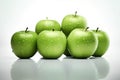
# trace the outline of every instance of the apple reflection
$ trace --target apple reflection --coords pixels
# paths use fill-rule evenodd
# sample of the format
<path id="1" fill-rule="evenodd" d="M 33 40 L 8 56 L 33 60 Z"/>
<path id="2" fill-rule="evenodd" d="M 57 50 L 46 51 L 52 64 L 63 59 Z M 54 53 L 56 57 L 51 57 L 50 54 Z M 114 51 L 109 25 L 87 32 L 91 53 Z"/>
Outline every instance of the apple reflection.
<path id="1" fill-rule="evenodd" d="M 94 57 L 90 59 L 94 62 L 94 63 L 97 69 L 99 79 L 103 79 L 107 77 L 106 76 L 108 75 L 110 69 L 108 61 L 104 58 L 102 57 L 98 57 L 94 58 Z"/>
<path id="2" fill-rule="evenodd" d="M 16 60 L 12 66 L 11 71 L 11 76 L 12 80 L 37 80 L 37 66 L 35 62 L 33 60 L 29 59 L 19 59 L 17 60 Z"/>
<path id="3" fill-rule="evenodd" d="M 67 79 L 68 80 L 98 80 L 97 72 L 96 68 L 94 64 L 91 60 L 87 59 L 76 59 L 66 58 L 64 59 L 63 60 L 64 66 L 66 71 Z"/>
<path id="4" fill-rule="evenodd" d="M 38 74 L 39 80 L 66 80 L 66 77 L 64 68 L 62 63 L 61 62 L 61 61 L 53 59 L 54 60 L 44 59 L 40 59 L 38 63 Z"/>

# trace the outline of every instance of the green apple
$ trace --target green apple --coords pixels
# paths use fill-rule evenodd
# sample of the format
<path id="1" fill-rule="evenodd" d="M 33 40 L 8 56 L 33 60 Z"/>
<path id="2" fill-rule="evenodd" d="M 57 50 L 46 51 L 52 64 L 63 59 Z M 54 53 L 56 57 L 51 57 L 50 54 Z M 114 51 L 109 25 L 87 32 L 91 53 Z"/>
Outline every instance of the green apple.
<path id="1" fill-rule="evenodd" d="M 58 32 L 61 28 L 59 23 L 55 20 L 49 20 L 48 18 L 45 20 L 40 20 L 36 25 L 35 31 L 38 35 L 41 31 L 46 30 L 53 30 L 51 29 L 58 30 Z"/>
<path id="2" fill-rule="evenodd" d="M 75 14 L 71 14 L 67 15 L 63 18 L 61 26 L 62 30 L 65 34 L 67 37 L 71 31 L 76 28 L 85 28 L 87 24 L 87 22 L 85 18 L 83 16 L 77 15 L 77 11 L 76 10 Z"/>
<path id="3" fill-rule="evenodd" d="M 75 14 L 70 14 L 65 16 L 62 21 L 61 26 L 62 31 L 64 32 L 67 37 L 68 37 L 69 34 L 73 29 L 78 28 L 85 28 L 87 24 L 87 22 L 85 18 L 83 16 L 77 15 L 77 11 L 76 10 Z M 66 46 L 66 49 L 64 53 L 66 56 L 71 56 Z"/>
<path id="4" fill-rule="evenodd" d="M 105 31 L 99 30 L 98 31 L 98 27 L 97 30 L 93 30 L 93 31 L 97 37 L 98 39 L 98 46 L 94 54 L 93 55 L 93 56 L 100 57 L 104 55 L 107 50 L 109 46 L 110 40 L 109 42 L 109 38 Z"/>
<path id="5" fill-rule="evenodd" d="M 67 39 L 68 43 L 68 48 L 72 57 L 79 58 L 87 58 L 94 54 L 95 51 L 97 47 L 98 42 L 97 38 L 93 32 L 94 31 L 88 30 L 87 31 L 88 27 L 85 29 L 74 29 L 69 35 Z"/>
<path id="6" fill-rule="evenodd" d="M 42 31 L 38 36 L 37 43 L 38 50 L 39 52 L 43 57 L 44 58 L 58 58 L 62 55 L 65 50 L 66 46 L 66 37 L 62 31 L 47 30 Z"/>
<path id="7" fill-rule="evenodd" d="M 28 29 L 27 27 L 25 31 L 19 31 L 13 34 L 12 38 L 11 39 L 11 46 L 14 53 L 17 57 L 22 58 L 30 58 L 31 57 L 36 53 L 37 49 L 37 34 L 35 32 L 26 30 Z"/>

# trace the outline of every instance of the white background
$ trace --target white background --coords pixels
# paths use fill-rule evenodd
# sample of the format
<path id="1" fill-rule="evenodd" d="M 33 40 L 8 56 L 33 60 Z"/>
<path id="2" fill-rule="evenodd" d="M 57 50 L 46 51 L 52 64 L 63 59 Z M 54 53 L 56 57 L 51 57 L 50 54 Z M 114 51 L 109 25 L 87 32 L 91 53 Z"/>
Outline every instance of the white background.
<path id="1" fill-rule="evenodd" d="M 61 22 L 64 16 L 68 14 L 74 14 L 75 11 L 77 11 L 79 15 L 84 16 L 87 20 L 88 25 L 86 25 L 90 27 L 90 29 L 95 29 L 98 27 L 102 30 L 106 31 L 110 39 L 110 44 L 109 48 L 106 53 L 103 57 L 107 59 L 110 64 L 111 68 L 115 68 L 112 72 L 110 75 L 116 74 L 115 75 L 113 78 L 114 80 L 117 79 L 118 76 L 120 72 L 117 72 L 117 70 L 120 66 L 119 59 L 120 54 L 119 50 L 120 40 L 120 0 L 0 0 L 0 58 L 7 59 L 14 59 L 12 58 L 18 59 L 12 52 L 10 43 L 11 37 L 16 31 L 25 30 L 26 27 L 29 27 L 29 30 L 35 31 L 35 26 L 38 21 L 41 20 L 45 19 L 47 16 L 50 20 L 51 19 L 57 20 L 61 25 Z M 38 53 L 32 58 L 36 61 L 38 61 L 41 56 Z M 61 58 L 64 57 L 63 55 Z"/>
<path id="2" fill-rule="evenodd" d="M 80 15 L 84 16 L 87 20 L 88 25 L 86 25 L 90 27 L 90 29 L 95 29 L 98 27 L 103 30 L 106 31 L 110 38 L 110 46 L 108 51 L 106 55 L 105 56 L 109 57 L 114 56 L 116 57 L 120 54 L 118 53 L 111 53 L 111 51 L 118 51 L 117 48 L 119 47 L 119 43 L 120 37 L 119 39 L 120 21 L 120 7 L 119 5 L 120 1 L 118 0 L 9 0 L 1 0 L 0 3 L 0 37 L 1 51 L 4 49 L 11 51 L 8 53 L 6 53 L 7 55 L 12 56 L 11 49 L 10 43 L 11 37 L 16 31 L 25 30 L 26 27 L 29 27 L 29 30 L 35 31 L 35 26 L 38 21 L 46 18 L 47 16 L 50 20 L 51 19 L 57 20 L 61 25 L 61 22 L 64 16 L 68 14 L 74 14 L 75 11 L 77 11 L 79 15 Z M 3 55 L 5 55 L 1 52 L 1 56 Z"/>

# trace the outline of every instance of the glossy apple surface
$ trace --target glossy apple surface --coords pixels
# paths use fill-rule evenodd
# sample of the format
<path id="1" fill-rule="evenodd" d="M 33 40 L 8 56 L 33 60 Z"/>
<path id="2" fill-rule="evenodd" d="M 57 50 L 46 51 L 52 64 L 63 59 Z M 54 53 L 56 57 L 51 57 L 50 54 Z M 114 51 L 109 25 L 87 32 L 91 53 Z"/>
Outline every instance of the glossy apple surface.
<path id="1" fill-rule="evenodd" d="M 62 55 L 65 50 L 66 46 L 66 37 L 62 31 L 47 30 L 42 31 L 38 36 L 37 43 L 39 53 L 45 58 L 58 58 Z"/>
<path id="2" fill-rule="evenodd" d="M 52 29 L 60 31 L 59 30 L 61 29 L 60 24 L 55 20 L 51 20 L 47 19 L 45 20 L 40 20 L 36 25 L 35 31 L 38 35 L 41 31 L 46 30 L 52 30 Z"/>
<path id="3" fill-rule="evenodd" d="M 98 45 L 97 49 L 93 55 L 94 56 L 99 57 L 103 56 L 109 47 L 109 42 L 110 44 L 109 38 L 106 32 L 101 30 L 93 30 L 98 39 Z"/>
<path id="4" fill-rule="evenodd" d="M 71 31 L 76 28 L 85 28 L 87 24 L 87 22 L 85 18 L 83 16 L 77 15 L 77 12 L 74 13 L 76 14 L 71 14 L 67 15 L 63 18 L 61 26 L 63 27 L 61 27 L 63 32 L 64 32 L 67 37 Z"/>
<path id="5" fill-rule="evenodd" d="M 76 58 L 87 58 L 94 54 L 95 51 L 97 47 L 98 42 L 97 38 L 93 32 L 89 30 L 86 29 L 88 28 L 84 29 L 74 29 L 70 34 L 67 39 L 68 43 L 68 48 L 71 55 L 72 56 Z"/>
<path id="6" fill-rule="evenodd" d="M 31 57 L 36 53 L 37 49 L 37 34 L 36 33 L 32 31 L 26 31 L 28 30 L 24 31 L 19 31 L 13 34 L 12 38 L 11 39 L 11 44 L 12 50 L 15 55 L 20 58 L 24 58 L 22 59 L 26 58 L 30 58 Z"/>

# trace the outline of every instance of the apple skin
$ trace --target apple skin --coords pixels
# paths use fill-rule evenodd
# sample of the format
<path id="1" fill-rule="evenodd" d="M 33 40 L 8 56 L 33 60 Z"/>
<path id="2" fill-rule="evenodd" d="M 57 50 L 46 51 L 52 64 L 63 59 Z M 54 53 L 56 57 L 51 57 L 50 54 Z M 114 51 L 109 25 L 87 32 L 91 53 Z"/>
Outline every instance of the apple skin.
<path id="1" fill-rule="evenodd" d="M 55 20 L 51 20 L 45 19 L 47 20 L 40 20 L 36 25 L 35 31 L 38 35 L 41 31 L 46 30 L 52 30 L 52 29 L 60 31 L 61 29 L 60 24 Z"/>
<path id="2" fill-rule="evenodd" d="M 76 28 L 86 28 L 87 22 L 85 18 L 83 16 L 77 15 L 77 12 L 74 13 L 76 14 L 70 14 L 65 16 L 62 21 L 61 28 L 63 32 L 64 32 L 67 37 L 71 31 Z"/>
<path id="3" fill-rule="evenodd" d="M 93 55 L 93 56 L 98 57 L 100 57 L 104 55 L 107 50 L 109 46 L 110 40 L 109 42 L 109 38 L 105 31 L 99 30 L 95 31 L 97 30 L 93 30 L 93 31 L 97 37 L 98 39 L 98 46 L 94 54 Z"/>
<path id="4" fill-rule="evenodd" d="M 87 22 L 85 18 L 83 16 L 77 15 L 77 11 L 76 10 L 75 14 L 70 14 L 65 16 L 62 21 L 61 26 L 62 31 L 63 31 L 66 36 L 67 38 L 69 34 L 73 29 L 78 28 L 86 28 Z M 64 55 L 69 56 L 71 56 L 66 46 L 66 51 L 65 49 Z"/>
<path id="5" fill-rule="evenodd" d="M 65 50 L 66 46 L 66 37 L 62 31 L 47 30 L 42 31 L 39 35 L 38 34 L 37 45 L 39 53 L 44 57 L 42 58 L 49 58 L 53 59 L 58 58 L 62 55 Z"/>
<path id="6" fill-rule="evenodd" d="M 31 31 L 17 31 L 19 32 L 15 32 L 12 37 L 11 40 L 11 46 L 13 51 L 16 56 L 22 59 L 26 59 L 31 57 L 36 53 L 37 49 L 37 34 L 35 32 Z"/>
<path id="7" fill-rule="evenodd" d="M 74 29 L 69 35 L 67 39 L 68 43 L 68 48 L 70 53 L 72 57 L 77 58 L 87 58 L 93 55 L 97 47 L 98 42 L 97 38 L 93 32 L 89 30 L 81 29 Z"/>

